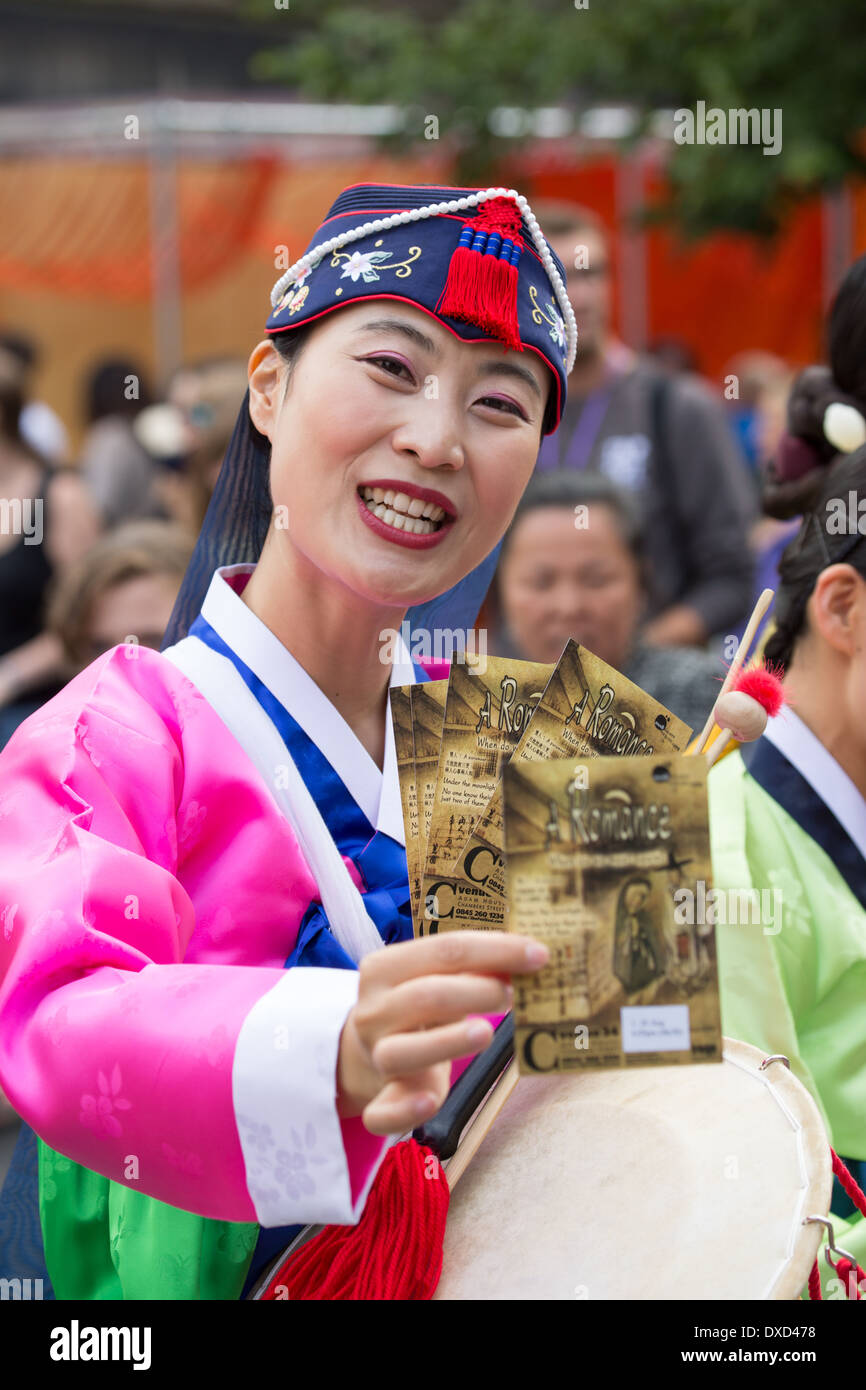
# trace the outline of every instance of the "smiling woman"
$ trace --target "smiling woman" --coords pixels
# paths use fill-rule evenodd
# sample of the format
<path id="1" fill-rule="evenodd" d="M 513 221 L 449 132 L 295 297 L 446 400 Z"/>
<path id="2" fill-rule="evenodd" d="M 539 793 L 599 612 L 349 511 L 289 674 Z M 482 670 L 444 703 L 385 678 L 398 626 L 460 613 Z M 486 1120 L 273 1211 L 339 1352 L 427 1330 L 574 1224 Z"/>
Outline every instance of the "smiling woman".
<path id="1" fill-rule="evenodd" d="M 501 538 L 532 471 L 540 436 L 544 401 L 553 373 L 539 358 L 485 342 L 466 342 L 418 309 L 401 305 L 399 317 L 383 320 L 361 302 L 316 322 L 285 384 L 283 360 L 271 341 L 261 342 L 251 354 L 249 408 L 252 421 L 270 443 L 270 494 L 276 512 L 283 508 L 289 525 L 270 528 L 243 600 L 296 656 L 355 730 L 377 762 L 384 748 L 384 723 L 379 709 L 368 727 L 356 727 L 382 677 L 378 635 L 384 628 L 398 628 L 406 610 L 451 588 L 487 556 Z M 350 689 L 344 688 L 347 662 L 356 674 Z M 286 606 L 286 591 L 296 598 Z"/>
<path id="2" fill-rule="evenodd" d="M 39 1137 L 41 1237 L 54 1290 L 62 1297 L 238 1298 L 299 1222 L 357 1223 L 390 1142 L 440 1107 L 457 1064 L 489 1044 L 493 1017 L 510 1007 L 509 976 L 543 965 L 546 951 L 519 935 L 460 933 L 413 942 L 389 686 L 429 679 L 431 671 L 382 640 L 423 604 L 444 602 L 443 622 L 490 560 L 533 470 L 540 439 L 560 421 L 577 335 L 561 272 L 525 199 L 512 190 L 358 185 L 339 195 L 303 257 L 274 286 L 266 335 L 249 356 L 249 389 L 160 653 L 126 642 L 101 655 L 20 729 L 0 758 L 0 901 L 5 905 L 0 943 L 0 1083 Z"/>

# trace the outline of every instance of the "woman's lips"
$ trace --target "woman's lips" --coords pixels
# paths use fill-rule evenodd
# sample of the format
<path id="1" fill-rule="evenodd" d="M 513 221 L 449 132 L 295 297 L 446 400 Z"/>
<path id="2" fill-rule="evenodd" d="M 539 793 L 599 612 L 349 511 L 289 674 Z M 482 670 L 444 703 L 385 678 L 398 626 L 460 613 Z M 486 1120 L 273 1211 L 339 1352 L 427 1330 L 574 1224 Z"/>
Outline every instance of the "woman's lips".
<path id="1" fill-rule="evenodd" d="M 390 492 L 397 494 L 403 493 L 409 500 L 431 505 L 442 510 L 449 519 L 456 520 L 458 512 L 454 504 L 446 495 L 436 490 L 398 479 L 367 480 L 359 486 L 361 491 L 378 490 L 383 494 Z"/>
<path id="2" fill-rule="evenodd" d="M 440 493 L 427 488 L 414 488 L 410 485 L 383 480 L 361 485 L 356 494 L 361 517 L 375 534 L 411 549 L 426 550 L 437 544 L 455 523 L 456 514 L 441 515 L 446 508 L 453 513 L 452 503 Z M 426 510 L 434 510 L 434 517 L 414 516 L 414 512 L 407 512 L 407 507 L 416 501 L 424 503 Z M 404 518 L 410 529 L 392 523 L 396 515 Z M 400 497 L 400 506 L 391 506 L 392 500 Z M 424 528 L 420 533 L 413 529 L 417 524 Z M 378 492 L 379 500 L 373 498 L 374 489 Z M 372 510 L 375 505 L 379 516 Z M 390 502 L 384 501 L 385 494 Z"/>

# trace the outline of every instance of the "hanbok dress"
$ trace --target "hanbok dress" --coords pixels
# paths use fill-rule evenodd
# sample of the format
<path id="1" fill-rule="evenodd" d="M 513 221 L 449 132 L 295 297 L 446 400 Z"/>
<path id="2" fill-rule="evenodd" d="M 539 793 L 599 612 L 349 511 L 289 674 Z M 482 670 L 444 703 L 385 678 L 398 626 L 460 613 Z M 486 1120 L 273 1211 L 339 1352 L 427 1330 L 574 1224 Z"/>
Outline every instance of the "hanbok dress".
<path id="1" fill-rule="evenodd" d="M 863 1186 L 866 1161 L 866 801 L 830 752 L 792 709 L 768 722 L 765 736 L 722 759 L 709 777 L 710 825 L 714 888 L 741 893 L 753 888 L 765 894 L 760 923 L 739 920 L 716 926 L 723 1032 L 757 1046 L 768 1054 L 784 1054 L 821 1111 L 832 1146 Z M 866 1224 L 836 1183 L 832 1212 L 837 1241 L 866 1265 Z M 832 1273 L 821 1260 L 822 1277 Z"/>
<path id="2" fill-rule="evenodd" d="M 384 944 L 412 937 L 402 814 L 390 711 L 383 772 L 305 670 L 239 597 L 254 565 L 217 569 L 188 637 L 162 653 L 124 643 L 99 657 L 17 730 L 0 760 L 0 1084 L 39 1140 L 39 1209 L 46 1264 L 56 1298 L 239 1298 L 301 1223 L 354 1223 L 390 1143 L 336 1112 L 336 1070 L 340 1033 L 358 992 L 356 962 L 331 929 L 326 905 L 357 899 Z M 339 861 L 324 869 L 308 827 L 288 813 L 280 782 L 290 765 L 323 820 L 328 851 Z M 414 664 L 400 642 L 389 683 L 402 684 L 447 675 L 447 663 Z"/>

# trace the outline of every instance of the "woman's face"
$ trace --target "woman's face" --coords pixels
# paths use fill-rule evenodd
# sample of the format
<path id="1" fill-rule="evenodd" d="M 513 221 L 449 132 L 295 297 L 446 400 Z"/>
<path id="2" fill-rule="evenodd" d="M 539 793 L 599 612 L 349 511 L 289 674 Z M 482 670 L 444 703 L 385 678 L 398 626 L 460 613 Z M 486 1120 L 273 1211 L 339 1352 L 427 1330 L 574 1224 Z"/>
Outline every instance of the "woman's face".
<path id="1" fill-rule="evenodd" d="M 620 670 L 631 646 L 643 603 L 637 563 L 625 543 L 611 508 L 597 503 L 587 508 L 584 526 L 577 528 L 572 510 L 562 505 L 535 507 L 522 516 L 513 529 L 499 572 L 499 592 L 504 618 L 522 658 L 548 663 L 556 661 L 569 637 Z"/>
<path id="2" fill-rule="evenodd" d="M 100 594 L 92 605 L 87 630 L 88 662 L 115 645 L 134 640 L 143 645 L 158 650 L 181 584 L 181 575 L 154 573 L 126 579 Z"/>
<path id="3" fill-rule="evenodd" d="M 384 300 L 358 304 L 324 317 L 315 327 L 294 366 L 286 392 L 284 364 L 270 343 L 260 343 L 250 358 L 250 407 L 254 424 L 272 440 L 271 487 L 275 511 L 271 542 L 290 551 L 292 563 L 307 562 L 372 602 L 405 608 L 444 592 L 475 567 L 492 550 L 507 527 L 534 466 L 552 373 L 535 353 L 511 351 L 496 343 L 463 343 L 428 314 L 401 303 Z"/>

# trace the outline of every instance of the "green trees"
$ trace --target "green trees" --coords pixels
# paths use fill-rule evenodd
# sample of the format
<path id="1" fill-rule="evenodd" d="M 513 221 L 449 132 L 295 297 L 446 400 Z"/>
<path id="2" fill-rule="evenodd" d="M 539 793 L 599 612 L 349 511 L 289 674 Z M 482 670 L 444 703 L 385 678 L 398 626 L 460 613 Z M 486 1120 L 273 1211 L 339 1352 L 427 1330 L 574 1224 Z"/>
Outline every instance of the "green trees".
<path id="1" fill-rule="evenodd" d="M 782 141 L 778 154 L 764 155 L 760 144 L 671 144 L 668 167 L 672 193 L 668 211 L 687 235 L 701 235 L 722 227 L 771 233 L 793 202 L 866 169 L 866 10 L 855 0 L 639 0 L 441 0 L 408 7 L 377 0 L 363 8 L 333 0 L 294 0 L 279 23 L 286 39 L 265 49 L 256 60 L 256 75 L 283 82 L 311 98 L 399 106 L 403 125 L 383 140 L 402 146 L 434 137 L 448 141 L 457 159 L 456 177 L 468 183 L 487 176 L 496 155 L 532 134 L 522 113 L 540 108 L 565 107 L 578 130 L 582 113 L 601 104 L 622 104 L 634 109 L 631 141 L 647 130 L 658 113 L 697 107 L 781 111 Z M 491 111 L 504 108 L 503 120 L 491 123 Z"/>

